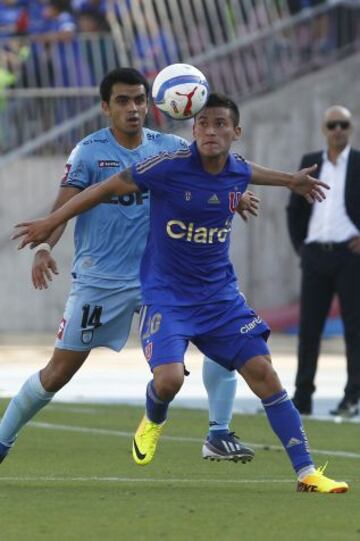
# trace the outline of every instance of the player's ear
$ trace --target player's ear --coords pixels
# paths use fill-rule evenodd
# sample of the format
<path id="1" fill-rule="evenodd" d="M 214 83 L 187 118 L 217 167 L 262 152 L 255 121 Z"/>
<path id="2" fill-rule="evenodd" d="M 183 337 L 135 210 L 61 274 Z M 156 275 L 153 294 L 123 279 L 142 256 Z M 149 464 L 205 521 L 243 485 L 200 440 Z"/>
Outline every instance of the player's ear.
<path id="1" fill-rule="evenodd" d="M 101 101 L 101 105 L 102 111 L 103 112 L 105 116 L 109 116 L 109 106 L 108 102 L 104 101 Z"/>
<path id="2" fill-rule="evenodd" d="M 238 140 L 240 138 L 242 131 L 242 130 L 241 126 L 238 126 L 234 127 L 234 140 Z"/>

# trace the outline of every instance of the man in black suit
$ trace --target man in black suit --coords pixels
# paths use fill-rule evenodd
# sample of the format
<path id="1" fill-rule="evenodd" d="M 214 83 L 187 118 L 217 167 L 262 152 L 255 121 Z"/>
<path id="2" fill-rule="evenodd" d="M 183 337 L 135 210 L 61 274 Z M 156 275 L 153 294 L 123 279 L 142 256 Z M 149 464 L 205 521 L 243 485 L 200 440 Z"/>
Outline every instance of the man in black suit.
<path id="1" fill-rule="evenodd" d="M 314 381 L 320 347 L 321 333 L 335 293 L 339 296 L 346 348 L 347 370 L 347 381 L 342 399 L 331 414 L 351 417 L 358 414 L 358 403 L 360 396 L 360 151 L 351 148 L 349 142 L 352 129 L 352 120 L 350 111 L 341 106 L 333 106 L 326 110 L 322 128 L 327 144 L 327 150 L 305 155 L 301 160 L 301 169 L 317 163 L 318 169 L 314 175 L 327 182 L 331 187 L 324 202 L 311 205 L 295 194 L 291 194 L 288 209 L 288 224 L 291 240 L 301 259 L 302 272 L 298 356 L 298 366 L 295 385 L 294 403 L 302 414 L 312 414 L 312 395 L 315 390 Z"/>

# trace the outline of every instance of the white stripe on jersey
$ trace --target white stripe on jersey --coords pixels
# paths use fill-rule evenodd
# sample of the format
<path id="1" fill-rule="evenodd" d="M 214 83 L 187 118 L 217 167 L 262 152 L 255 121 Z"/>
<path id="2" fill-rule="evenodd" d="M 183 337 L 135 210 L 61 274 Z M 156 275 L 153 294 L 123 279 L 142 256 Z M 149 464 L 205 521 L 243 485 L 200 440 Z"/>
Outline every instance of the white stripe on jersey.
<path id="1" fill-rule="evenodd" d="M 145 172 L 152 167 L 160 163 L 166 159 L 171 159 L 169 160 L 180 158 L 186 158 L 191 156 L 191 151 L 188 149 L 184 150 L 180 150 L 172 152 L 163 152 L 156 156 L 154 156 L 136 165 L 136 169 L 137 173 L 141 174 Z"/>
<path id="2" fill-rule="evenodd" d="M 141 308 L 140 313 L 139 329 L 139 333 L 141 336 L 146 316 L 148 307 L 146 306 L 148 305 L 143 305 Z"/>

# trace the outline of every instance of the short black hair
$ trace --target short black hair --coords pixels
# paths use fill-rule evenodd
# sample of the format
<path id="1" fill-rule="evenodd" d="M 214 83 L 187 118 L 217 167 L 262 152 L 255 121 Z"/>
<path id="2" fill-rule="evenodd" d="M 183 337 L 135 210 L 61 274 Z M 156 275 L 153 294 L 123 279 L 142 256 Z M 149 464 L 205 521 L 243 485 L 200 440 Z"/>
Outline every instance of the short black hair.
<path id="1" fill-rule="evenodd" d="M 104 77 L 100 85 L 100 96 L 102 101 L 109 103 L 112 91 L 113 86 L 118 83 L 122 83 L 130 85 L 143 85 L 145 89 L 146 95 L 148 97 L 150 89 L 150 85 L 144 76 L 137 70 L 133 68 L 129 67 L 125 67 L 112 70 Z"/>
<path id="2" fill-rule="evenodd" d="M 240 114 L 239 109 L 235 102 L 231 99 L 225 95 L 220 93 L 213 92 L 209 94 L 206 104 L 205 104 L 204 108 L 209 108 L 222 107 L 230 110 L 233 121 L 234 127 L 238 126 L 240 121 Z"/>
<path id="3" fill-rule="evenodd" d="M 72 11 L 71 6 L 71 0 L 49 0 L 48 4 L 61 12 L 65 11 L 70 12 Z"/>

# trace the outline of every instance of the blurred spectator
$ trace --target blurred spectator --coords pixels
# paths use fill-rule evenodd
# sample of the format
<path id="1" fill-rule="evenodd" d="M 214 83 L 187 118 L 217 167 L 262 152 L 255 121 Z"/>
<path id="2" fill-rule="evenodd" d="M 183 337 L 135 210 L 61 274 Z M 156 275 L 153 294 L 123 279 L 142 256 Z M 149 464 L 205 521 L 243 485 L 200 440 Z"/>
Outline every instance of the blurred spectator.
<path id="1" fill-rule="evenodd" d="M 44 18 L 44 8 L 47 3 L 47 0 L 33 0 L 27 4 L 27 10 L 29 19 L 28 34 L 36 34 L 41 33 L 46 31 L 46 26 L 47 22 Z"/>
<path id="2" fill-rule="evenodd" d="M 85 8 L 77 14 L 77 28 L 79 32 L 106 32 L 110 30 L 108 23 L 105 16 L 93 8 Z"/>
<path id="3" fill-rule="evenodd" d="M 28 13 L 25 7 L 25 2 L 18 0 L 0 0 L 0 37 L 9 37 L 26 33 L 28 28 Z"/>
<path id="4" fill-rule="evenodd" d="M 304 9 L 309 8 L 315 7 L 320 4 L 326 3 L 328 1 L 326 0 L 288 0 L 288 3 L 289 11 L 291 15 L 296 14 Z"/>
<path id="5" fill-rule="evenodd" d="M 70 0 L 50 0 L 45 6 L 43 12 L 43 17 L 45 21 L 44 31 L 52 33 L 74 32 L 76 29 L 76 24 L 75 19 L 71 12 L 71 5 Z"/>
<path id="6" fill-rule="evenodd" d="M 0 55 L 0 111 L 3 107 L 5 102 L 4 94 L 4 90 L 9 87 L 10 87 L 16 82 L 16 78 L 14 74 L 5 67 L 2 64 L 2 59 Z"/>
<path id="7" fill-rule="evenodd" d="M 322 55 L 327 53 L 330 49 L 333 49 L 335 45 L 333 42 L 330 29 L 330 22 L 328 14 L 319 14 L 310 21 L 303 22 L 297 26 L 296 30 L 298 46 L 301 58 L 306 61 L 311 58 L 315 61 L 321 61 Z M 325 0 L 288 0 L 289 11 L 291 15 L 295 15 L 306 9 L 317 7 L 328 2 Z"/>
<path id="8" fill-rule="evenodd" d="M 101 14 L 104 16 L 106 12 L 106 0 L 72 0 L 71 5 L 72 8 L 74 12 L 81 12 L 85 11 L 89 9 L 96 11 L 96 12 Z"/>

